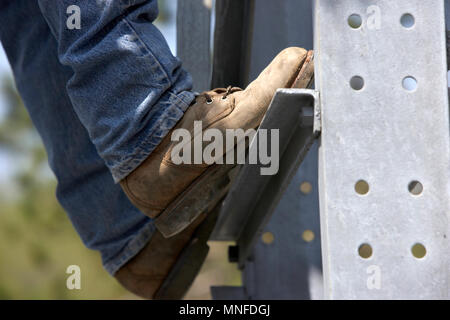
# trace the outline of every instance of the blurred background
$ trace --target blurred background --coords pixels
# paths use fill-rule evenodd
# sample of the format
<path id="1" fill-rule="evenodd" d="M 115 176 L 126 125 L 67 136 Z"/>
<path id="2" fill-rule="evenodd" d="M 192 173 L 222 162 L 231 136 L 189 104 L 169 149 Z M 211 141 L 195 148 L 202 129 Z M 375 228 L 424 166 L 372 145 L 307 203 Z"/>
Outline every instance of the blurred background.
<path id="1" fill-rule="evenodd" d="M 16 90 L 10 69 L 3 48 L 0 46 L 0 299 L 135 299 L 135 296 L 127 292 L 102 268 L 101 260 L 98 253 L 85 248 L 55 197 L 56 180 L 47 164 L 47 156 L 39 137 L 32 124 Z M 186 297 L 188 299 L 210 299 L 209 286 L 214 285 L 239 285 L 241 280 L 236 265 L 227 263 L 227 243 L 210 243 L 211 250 L 203 269 Z M 156 23 L 166 38 L 172 50 L 176 55 L 176 0 L 159 0 L 160 15 Z M 66 268 L 71 264 L 79 265 L 81 269 L 81 290 L 68 290 L 66 286 Z"/>

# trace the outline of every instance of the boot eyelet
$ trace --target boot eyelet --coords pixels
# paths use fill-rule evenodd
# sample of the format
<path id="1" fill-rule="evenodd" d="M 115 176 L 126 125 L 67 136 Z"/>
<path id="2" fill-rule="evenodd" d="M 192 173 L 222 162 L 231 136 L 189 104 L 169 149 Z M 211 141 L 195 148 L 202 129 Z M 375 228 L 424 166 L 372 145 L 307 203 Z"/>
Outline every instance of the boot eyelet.
<path id="1" fill-rule="evenodd" d="M 213 99 L 209 99 L 211 100 L 207 100 L 206 103 L 207 105 L 211 105 L 213 103 Z"/>

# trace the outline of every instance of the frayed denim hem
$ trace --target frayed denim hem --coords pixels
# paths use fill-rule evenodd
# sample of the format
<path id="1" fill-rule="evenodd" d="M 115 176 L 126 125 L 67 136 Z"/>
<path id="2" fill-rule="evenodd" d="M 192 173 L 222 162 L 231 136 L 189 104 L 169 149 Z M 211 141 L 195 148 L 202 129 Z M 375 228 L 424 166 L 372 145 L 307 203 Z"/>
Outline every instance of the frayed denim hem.
<path id="1" fill-rule="evenodd" d="M 129 155 L 117 165 L 110 168 L 115 183 L 119 182 L 127 176 L 139 166 L 156 148 L 169 132 L 178 122 L 183 116 L 185 112 L 195 98 L 194 92 L 184 91 L 176 95 L 170 92 L 169 91 L 170 98 L 173 103 L 169 108 L 168 107 L 160 118 L 159 129 L 155 132 L 151 132 L 150 135 L 144 138 L 141 143 L 134 151 L 131 155 Z"/>
<path id="2" fill-rule="evenodd" d="M 151 220 L 143 226 L 136 235 L 116 257 L 110 260 L 103 263 L 105 269 L 109 274 L 113 276 L 119 269 L 140 252 L 147 244 L 150 240 L 154 233 L 156 229 L 153 222 Z"/>

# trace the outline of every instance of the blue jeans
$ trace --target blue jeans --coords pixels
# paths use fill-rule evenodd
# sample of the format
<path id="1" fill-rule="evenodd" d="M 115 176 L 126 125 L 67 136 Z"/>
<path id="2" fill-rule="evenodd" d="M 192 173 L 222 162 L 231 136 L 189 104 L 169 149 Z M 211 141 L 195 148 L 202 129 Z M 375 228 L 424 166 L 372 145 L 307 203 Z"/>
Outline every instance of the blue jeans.
<path id="1" fill-rule="evenodd" d="M 57 197 L 86 246 L 100 252 L 105 269 L 112 275 L 144 247 L 155 230 L 153 223 L 133 206 L 116 183 L 128 175 L 147 157 L 182 116 L 194 98 L 191 76 L 181 68 L 180 61 L 172 55 L 163 37 L 152 23 L 158 14 L 157 0 L 0 0 L 0 39 L 10 62 L 18 89 L 47 150 L 50 166 L 58 180 Z M 67 7 L 76 4 L 81 10 L 81 29 L 69 29 L 66 24 L 68 18 Z"/>

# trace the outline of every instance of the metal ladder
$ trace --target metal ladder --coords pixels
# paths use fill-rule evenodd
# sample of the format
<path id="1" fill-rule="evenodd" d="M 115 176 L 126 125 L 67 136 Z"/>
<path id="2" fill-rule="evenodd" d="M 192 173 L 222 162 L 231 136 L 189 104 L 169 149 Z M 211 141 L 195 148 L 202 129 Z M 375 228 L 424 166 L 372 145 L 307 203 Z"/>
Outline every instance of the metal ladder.
<path id="1" fill-rule="evenodd" d="M 283 1 L 255 0 L 248 1 L 216 0 L 216 30 L 228 30 L 227 25 L 237 26 L 228 17 L 242 21 L 231 35 L 224 31 L 216 32 L 215 47 L 222 46 L 210 63 L 209 10 L 204 9 L 203 1 L 179 1 L 179 32 L 184 38 L 178 42 L 179 55 L 197 82 L 197 90 L 209 89 L 211 64 L 213 87 L 234 84 L 243 86 L 256 76 L 277 52 L 291 45 L 312 48 L 314 39 L 316 78 L 316 90 L 279 90 L 260 128 L 281 128 L 280 171 L 274 178 L 257 175 L 255 166 L 243 166 L 223 205 L 213 240 L 233 240 L 238 245 L 230 249 L 230 260 L 237 262 L 243 273 L 243 287 L 212 287 L 213 299 L 447 299 L 449 294 L 450 139 L 444 1 L 434 0 L 430 3 L 419 0 L 349 0 Z M 312 111 L 308 125 L 302 125 L 300 114 L 305 107 Z M 230 61 L 239 66 L 240 74 L 223 72 Z M 195 33 L 186 31 L 199 19 L 203 22 Z M 227 52 L 222 45 L 227 42 L 239 52 Z M 193 41 L 202 41 L 202 46 L 192 46 Z M 204 64 L 194 63 L 200 55 Z"/>

